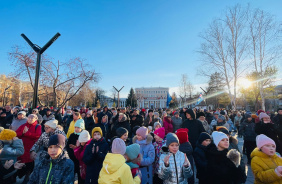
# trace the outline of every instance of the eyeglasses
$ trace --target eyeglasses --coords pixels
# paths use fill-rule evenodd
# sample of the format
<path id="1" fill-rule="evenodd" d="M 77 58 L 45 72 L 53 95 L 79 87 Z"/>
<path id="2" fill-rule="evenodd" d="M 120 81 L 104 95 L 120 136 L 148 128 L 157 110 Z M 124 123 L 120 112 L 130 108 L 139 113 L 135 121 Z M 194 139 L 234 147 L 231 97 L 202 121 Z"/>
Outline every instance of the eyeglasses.
<path id="1" fill-rule="evenodd" d="M 49 129 L 51 127 L 44 127 L 45 130 Z"/>

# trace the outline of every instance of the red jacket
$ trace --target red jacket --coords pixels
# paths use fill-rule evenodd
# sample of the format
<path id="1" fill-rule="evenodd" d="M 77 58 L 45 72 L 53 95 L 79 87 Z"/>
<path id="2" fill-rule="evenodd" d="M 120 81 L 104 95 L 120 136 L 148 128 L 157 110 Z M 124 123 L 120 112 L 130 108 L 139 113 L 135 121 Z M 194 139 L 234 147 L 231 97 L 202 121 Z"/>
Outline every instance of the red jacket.
<path id="1" fill-rule="evenodd" d="M 22 163 L 28 163 L 34 161 L 30 159 L 30 150 L 34 144 L 39 138 L 41 135 L 41 125 L 38 125 L 37 124 L 37 121 L 32 124 L 26 123 L 22 125 L 16 130 L 17 136 L 20 139 L 22 139 L 25 151 L 23 155 L 19 157 L 18 156 L 18 160 L 21 160 Z M 29 128 L 27 132 L 24 134 L 23 135 L 23 131 L 25 127 L 26 126 Z M 36 124 L 37 126 L 36 128 Z"/>
<path id="2" fill-rule="evenodd" d="M 173 133 L 173 127 L 172 120 L 170 120 L 166 117 L 164 117 L 163 124 L 163 125 L 165 129 L 165 134 L 172 133 Z"/>
<path id="3" fill-rule="evenodd" d="M 86 146 L 90 143 L 92 139 L 91 139 L 82 147 L 80 146 L 75 148 L 74 150 L 74 154 L 76 158 L 79 162 L 80 168 L 80 174 L 81 178 L 85 180 L 86 174 L 86 167 L 87 167 L 83 161 L 82 160 Z"/>

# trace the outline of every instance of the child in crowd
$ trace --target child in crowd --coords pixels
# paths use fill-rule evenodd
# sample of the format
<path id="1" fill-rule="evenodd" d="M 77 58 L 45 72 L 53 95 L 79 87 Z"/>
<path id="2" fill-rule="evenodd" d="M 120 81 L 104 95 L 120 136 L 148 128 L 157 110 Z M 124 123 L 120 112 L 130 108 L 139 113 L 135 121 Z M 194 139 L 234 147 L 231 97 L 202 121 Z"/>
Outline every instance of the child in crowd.
<path id="1" fill-rule="evenodd" d="M 128 135 L 128 130 L 122 127 L 119 127 L 116 131 L 117 138 L 118 138 L 122 139 L 125 143 L 127 146 L 129 144 Z"/>
<path id="2" fill-rule="evenodd" d="M 68 139 L 66 148 L 69 156 L 70 158 L 73 162 L 75 167 L 74 170 L 74 174 L 77 173 L 78 177 L 78 184 L 83 183 L 83 181 L 80 174 L 79 162 L 75 156 L 74 154 L 74 150 L 77 146 L 76 145 L 78 144 L 76 144 L 80 134 L 85 129 L 84 120 L 82 119 L 78 119 L 75 124 L 74 126 L 75 128 L 73 133 L 71 134 L 70 135 L 69 139 Z"/>
<path id="3" fill-rule="evenodd" d="M 154 147 L 152 144 L 153 137 L 149 134 L 148 135 L 148 130 L 145 126 L 141 127 L 136 131 L 136 135 L 133 139 L 133 143 L 136 143 L 140 145 L 140 152 L 142 155 L 141 168 L 140 168 L 142 175 L 142 184 L 152 184 L 153 182 L 153 169 L 152 165 L 155 159 L 155 152 Z"/>
<path id="4" fill-rule="evenodd" d="M 124 156 L 126 160 L 126 163 L 131 169 L 132 176 L 135 177 L 139 170 L 139 167 L 141 163 L 142 157 L 142 155 L 140 153 L 140 145 L 135 143 L 136 144 L 132 144 L 126 147 L 126 152 Z"/>
<path id="5" fill-rule="evenodd" d="M 268 137 L 263 134 L 261 134 L 256 137 L 256 142 L 257 146 L 251 154 L 251 167 L 255 177 L 255 183 L 269 183 L 278 184 L 282 183 L 282 158 L 276 155 L 276 145 L 274 141 Z"/>
<path id="6" fill-rule="evenodd" d="M 95 127 L 92 131 L 92 136 L 93 138 L 90 143 L 86 146 L 83 157 L 82 161 L 86 164 L 87 168 L 86 172 L 85 183 L 91 183 L 98 184 L 98 180 L 100 171 L 102 167 L 105 157 L 109 150 L 109 147 L 106 141 L 103 137 L 102 129 L 99 127 Z"/>
<path id="7" fill-rule="evenodd" d="M 154 131 L 162 127 L 162 124 L 161 126 L 160 121 L 159 123 L 158 121 L 154 123 Z"/>
<path id="8" fill-rule="evenodd" d="M 124 154 L 126 153 L 126 146 L 124 142 L 124 141 L 119 138 L 117 138 L 113 140 L 112 147 L 112 153 L 108 153 L 103 163 L 103 166 L 100 172 L 99 179 L 99 184 L 140 184 L 141 180 L 140 182 L 141 176 L 139 171 L 133 179 L 130 169 L 130 168 L 125 162 Z M 87 168 L 87 173 L 88 171 L 88 166 Z"/>
<path id="9" fill-rule="evenodd" d="M 181 128 L 176 131 L 176 134 L 179 140 L 180 145 L 179 146 L 179 151 L 183 152 L 187 157 L 190 163 L 190 168 L 191 168 L 193 172 L 192 176 L 188 178 L 188 183 L 194 183 L 194 161 L 192 153 L 193 153 L 193 149 L 192 146 L 189 141 L 188 136 L 188 129 L 186 128 Z"/>
<path id="10" fill-rule="evenodd" d="M 211 142 L 211 138 L 209 134 L 205 132 L 202 132 L 197 142 L 196 147 L 193 154 L 197 170 L 197 175 L 196 175 L 199 180 L 199 184 L 206 184 L 210 183 L 208 182 L 206 172 L 207 174 L 207 159 L 205 154 L 206 154 L 207 147 L 209 146 Z"/>
<path id="11" fill-rule="evenodd" d="M 56 135 L 52 135 L 49 139 L 49 142 L 48 153 L 44 152 L 46 153 L 40 157 L 40 161 L 39 162 L 35 167 L 32 173 L 29 178 L 29 184 L 36 184 L 59 183 L 64 183 L 69 184 L 74 183 L 74 165 L 72 161 L 68 158 L 68 154 L 64 151 L 65 145 L 65 136 L 64 136 L 60 134 L 54 134 Z"/>
<path id="12" fill-rule="evenodd" d="M 159 159 L 161 154 L 161 150 L 164 145 L 165 145 L 166 141 L 164 140 L 165 136 L 165 131 L 164 127 L 160 127 L 162 128 L 155 129 L 154 133 L 154 137 L 155 141 L 153 144 L 153 145 L 155 149 L 155 162 L 153 164 L 153 172 L 154 170 L 153 183 L 163 184 L 162 183 L 164 182 L 158 177 Z"/>
<path id="13" fill-rule="evenodd" d="M 81 179 L 80 182 L 83 183 L 85 182 L 86 172 L 86 166 L 84 162 L 82 160 L 84 152 L 86 147 L 90 142 L 90 136 L 87 130 L 83 130 L 80 134 L 78 138 L 77 145 L 76 143 L 76 148 L 74 150 L 74 154 L 76 158 L 79 162 L 80 171 L 80 175 Z"/>
<path id="14" fill-rule="evenodd" d="M 186 155 L 180 151 L 179 150 L 179 141 L 175 133 L 168 133 L 166 137 L 166 149 L 162 149 L 166 152 L 162 154 L 161 155 L 159 162 L 159 167 L 158 172 L 159 176 L 163 181 L 164 184 L 171 184 L 175 183 L 182 184 L 187 184 L 188 182 L 188 178 L 192 176 L 193 172 L 190 166 L 190 163 Z"/>

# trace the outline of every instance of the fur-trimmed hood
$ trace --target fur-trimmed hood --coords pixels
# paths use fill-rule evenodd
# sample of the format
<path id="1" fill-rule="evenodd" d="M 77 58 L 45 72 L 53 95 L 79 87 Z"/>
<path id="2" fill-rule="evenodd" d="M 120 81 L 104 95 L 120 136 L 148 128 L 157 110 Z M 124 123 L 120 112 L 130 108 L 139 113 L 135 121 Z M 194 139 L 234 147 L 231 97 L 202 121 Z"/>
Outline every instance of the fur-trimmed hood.
<path id="1" fill-rule="evenodd" d="M 237 145 L 238 145 L 238 139 L 232 136 L 229 138 L 229 142 L 234 144 Z"/>
<path id="2" fill-rule="evenodd" d="M 151 144 L 153 140 L 153 138 L 151 134 L 148 134 L 145 140 L 147 141 L 145 142 L 144 140 L 145 144 Z M 143 142 L 144 141 L 139 141 L 137 140 L 137 136 L 134 136 L 132 140 L 133 143 L 138 143 L 139 144 Z"/>

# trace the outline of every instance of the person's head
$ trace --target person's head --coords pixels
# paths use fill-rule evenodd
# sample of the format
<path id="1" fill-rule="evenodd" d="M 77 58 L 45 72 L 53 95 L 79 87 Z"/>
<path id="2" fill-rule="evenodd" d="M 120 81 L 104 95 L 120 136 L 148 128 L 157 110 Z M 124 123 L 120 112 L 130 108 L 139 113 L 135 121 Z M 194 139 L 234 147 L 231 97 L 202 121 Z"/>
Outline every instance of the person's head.
<path id="1" fill-rule="evenodd" d="M 73 112 L 73 120 L 75 121 L 79 119 L 80 117 L 81 119 L 80 113 L 78 112 Z"/>
<path id="2" fill-rule="evenodd" d="M 74 133 L 78 135 L 79 135 L 79 133 L 83 132 L 81 131 L 85 129 L 85 124 L 83 119 L 78 119 L 75 123 L 75 127 L 74 125 L 75 129 L 75 132 Z"/>
<path id="3" fill-rule="evenodd" d="M 58 130 L 64 131 L 64 130 L 63 126 L 59 125 L 57 125 Z"/>
<path id="4" fill-rule="evenodd" d="M 154 137 L 156 142 L 158 143 L 162 142 L 165 136 L 165 131 L 164 127 L 163 127 L 156 129 L 154 132 Z"/>
<path id="5" fill-rule="evenodd" d="M 32 114 L 38 114 L 38 109 L 33 109 L 32 112 Z"/>
<path id="6" fill-rule="evenodd" d="M 274 155 L 276 151 L 276 145 L 274 141 L 270 138 L 263 134 L 261 134 L 256 137 L 256 143 L 259 150 L 260 150 L 264 153 L 270 156 Z"/>
<path id="7" fill-rule="evenodd" d="M 45 127 L 44 128 L 46 133 L 54 132 L 58 124 L 58 121 L 56 120 L 51 120 L 47 121 L 44 125 Z"/>
<path id="8" fill-rule="evenodd" d="M 80 134 L 78 138 L 78 140 L 83 147 L 90 139 L 90 136 L 87 130 L 83 130 Z"/>
<path id="9" fill-rule="evenodd" d="M 187 109 L 185 112 L 186 118 L 191 120 L 194 119 L 195 119 L 195 114 L 193 110 L 191 109 Z"/>
<path id="10" fill-rule="evenodd" d="M 252 117 L 251 114 L 246 114 L 245 117 L 249 123 L 250 122 L 252 121 Z"/>
<path id="11" fill-rule="evenodd" d="M 83 120 L 86 116 L 86 113 L 83 111 L 81 114 L 81 118 L 83 118 Z"/>
<path id="12" fill-rule="evenodd" d="M 102 118 L 102 123 L 108 123 L 108 116 L 106 115 L 105 114 Z"/>
<path id="13" fill-rule="evenodd" d="M 179 143 L 182 144 L 188 142 L 189 142 L 188 135 L 188 129 L 186 128 L 181 128 L 177 130 L 176 130 L 175 134 L 176 134 L 179 140 Z"/>
<path id="14" fill-rule="evenodd" d="M 121 122 L 125 121 L 126 119 L 126 115 L 122 113 L 121 114 L 120 112 L 118 121 Z"/>
<path id="15" fill-rule="evenodd" d="M 108 111 L 108 107 L 106 106 L 103 107 L 103 112 L 107 112 Z"/>
<path id="16" fill-rule="evenodd" d="M 38 116 L 34 114 L 30 114 L 28 117 L 27 122 L 30 124 L 32 124 L 38 120 Z"/>
<path id="17" fill-rule="evenodd" d="M 101 139 L 103 136 L 102 129 L 99 127 L 95 127 L 92 131 L 92 138 L 97 141 Z"/>
<path id="18" fill-rule="evenodd" d="M 159 113 L 157 112 L 152 113 L 154 114 L 154 118 L 159 118 Z"/>
<path id="19" fill-rule="evenodd" d="M 200 144 L 204 146 L 208 146 L 211 142 L 211 136 L 207 133 L 206 132 L 202 132 L 199 137 L 198 142 Z"/>
<path id="20" fill-rule="evenodd" d="M 277 113 L 280 115 L 282 115 L 282 108 L 278 108 Z"/>
<path id="21" fill-rule="evenodd" d="M 145 140 L 148 134 L 148 129 L 145 127 L 144 126 L 140 127 L 138 130 L 137 128 L 136 134 L 138 141 Z"/>
<path id="22" fill-rule="evenodd" d="M 225 116 L 220 114 L 218 117 L 217 122 L 220 123 L 224 123 L 225 121 Z"/>
<path id="23" fill-rule="evenodd" d="M 92 117 L 92 112 L 93 111 L 89 110 L 86 115 L 87 119 L 88 118 Z"/>
<path id="24" fill-rule="evenodd" d="M 158 121 L 154 123 L 154 130 L 156 130 L 162 127 L 160 123 Z"/>
<path id="25" fill-rule="evenodd" d="M 169 152 L 174 153 L 172 154 L 176 154 L 179 149 L 179 140 L 176 134 L 172 133 L 168 133 L 166 137 L 166 144 L 169 150 Z"/>
<path id="26" fill-rule="evenodd" d="M 239 112 L 237 112 L 237 116 L 240 117 L 241 115 L 241 113 Z"/>
<path id="27" fill-rule="evenodd" d="M 270 117 L 266 114 L 267 113 L 261 112 L 259 116 L 260 120 L 264 123 L 270 123 L 271 119 L 270 121 Z"/>
<path id="28" fill-rule="evenodd" d="M 170 122 L 171 120 L 171 116 L 169 115 L 168 114 L 167 118 Z"/>
<path id="29" fill-rule="evenodd" d="M 47 116 L 51 115 L 51 109 L 47 109 L 46 112 L 46 114 Z"/>
<path id="30" fill-rule="evenodd" d="M 139 114 L 138 110 L 136 109 L 133 110 L 133 115 L 136 116 Z"/>
<path id="31" fill-rule="evenodd" d="M 149 111 L 148 109 L 148 114 L 151 118 L 153 115 L 153 110 L 151 109 Z"/>
<path id="32" fill-rule="evenodd" d="M 135 143 L 133 144 L 132 144 L 126 147 L 126 150 L 125 157 L 127 161 L 131 161 L 137 158 L 140 152 L 140 145 Z"/>
<path id="33" fill-rule="evenodd" d="M 179 112 L 177 110 L 174 114 L 175 117 L 178 118 L 179 118 Z"/>
<path id="34" fill-rule="evenodd" d="M 20 120 L 26 117 L 26 112 L 24 111 L 20 111 L 19 113 L 18 111 L 17 118 L 18 119 Z"/>
<path id="35" fill-rule="evenodd" d="M 229 145 L 229 139 L 226 134 L 222 132 L 214 131 L 212 134 L 212 136 L 214 143 L 219 151 L 224 151 L 222 150 L 228 149 Z"/>
<path id="36" fill-rule="evenodd" d="M 118 127 L 120 128 L 116 129 L 116 133 L 117 137 L 123 139 L 121 140 L 127 141 L 128 135 L 128 130 L 122 127 Z"/>
<path id="37" fill-rule="evenodd" d="M 112 153 L 115 154 L 119 154 L 124 155 L 126 151 L 126 147 L 125 143 L 122 139 L 118 138 L 116 138 L 113 140 L 112 147 Z"/>
<path id="38" fill-rule="evenodd" d="M 11 143 L 13 142 L 13 138 L 17 136 L 17 133 L 14 131 L 9 129 L 5 129 L 1 131 L 0 136 L 0 140 L 4 141 L 5 142 Z"/>
<path id="39" fill-rule="evenodd" d="M 125 114 L 126 112 L 126 108 L 125 107 L 121 107 L 120 110 L 121 113 Z"/>
<path id="40" fill-rule="evenodd" d="M 218 112 L 214 112 L 214 118 L 217 119 L 218 119 L 219 113 Z"/>
<path id="41" fill-rule="evenodd" d="M 6 112 L 9 112 L 11 109 L 12 108 L 8 105 L 6 105 L 5 108 Z"/>
<path id="42" fill-rule="evenodd" d="M 62 153 L 65 146 L 65 138 L 66 140 L 65 136 L 64 136 L 60 134 L 56 134 L 51 136 L 50 135 L 48 146 L 48 153 L 52 160 L 53 159 L 57 159 L 61 154 Z"/>
<path id="43" fill-rule="evenodd" d="M 205 122 L 205 113 L 204 112 L 200 112 L 199 115 L 199 120 L 203 122 L 204 120 Z"/>

